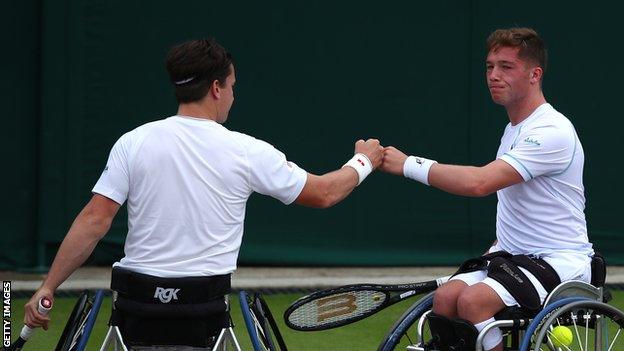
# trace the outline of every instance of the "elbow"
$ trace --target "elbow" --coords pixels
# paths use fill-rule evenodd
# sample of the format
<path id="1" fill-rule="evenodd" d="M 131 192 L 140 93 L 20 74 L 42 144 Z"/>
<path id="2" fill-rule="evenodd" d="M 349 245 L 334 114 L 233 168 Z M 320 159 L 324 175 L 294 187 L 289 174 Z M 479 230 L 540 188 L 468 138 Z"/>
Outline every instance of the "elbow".
<path id="1" fill-rule="evenodd" d="M 87 232 L 91 234 L 94 239 L 98 240 L 98 241 L 104 237 L 110 228 L 112 223 L 112 218 L 103 215 L 99 215 L 94 213 L 87 213 L 83 219 L 84 222 L 89 229 Z"/>
<path id="2" fill-rule="evenodd" d="M 324 197 L 319 208 L 324 209 L 326 209 L 332 207 L 338 203 L 339 201 L 339 199 L 334 196 L 332 196 L 329 194 L 325 196 Z"/>
<path id="3" fill-rule="evenodd" d="M 316 208 L 325 209 L 332 207 L 337 204 L 340 200 L 339 196 L 337 195 L 335 190 L 333 190 L 334 187 L 331 181 L 326 181 L 322 183 L 318 193 L 317 204 Z"/>
<path id="4" fill-rule="evenodd" d="M 483 182 L 479 182 L 470 187 L 469 193 L 471 197 L 484 197 L 489 195 L 493 193 L 494 191 L 488 186 L 484 183 Z"/>
<path id="5" fill-rule="evenodd" d="M 328 186 L 326 186 L 319 192 L 315 208 L 324 209 L 330 208 L 339 202 L 339 200 L 330 190 Z"/>

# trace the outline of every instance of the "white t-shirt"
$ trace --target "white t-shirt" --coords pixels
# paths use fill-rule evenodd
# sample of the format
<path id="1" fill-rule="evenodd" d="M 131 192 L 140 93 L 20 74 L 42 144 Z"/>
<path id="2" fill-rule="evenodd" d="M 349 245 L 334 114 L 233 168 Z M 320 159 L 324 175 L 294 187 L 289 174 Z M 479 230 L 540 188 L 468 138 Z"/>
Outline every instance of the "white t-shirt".
<path id="1" fill-rule="evenodd" d="M 502 249 L 515 254 L 526 254 L 547 255 L 554 252 L 572 252 L 584 255 L 593 254 L 592 246 L 588 240 L 584 211 L 585 205 L 584 188 L 582 179 L 584 160 L 583 148 L 571 122 L 549 104 L 545 103 L 537 108 L 528 118 L 515 126 L 507 125 L 496 157 L 511 165 L 524 178 L 524 182 L 508 187 L 498 191 L 497 220 L 496 224 L 498 244 Z"/>
<path id="2" fill-rule="evenodd" d="M 115 264 L 138 272 L 163 277 L 202 276 L 225 274 L 234 272 L 242 238 L 246 203 L 253 191 L 271 196 L 287 204 L 293 202 L 301 192 L 307 180 L 307 172 L 285 159 L 285 155 L 267 143 L 244 134 L 231 131 L 211 120 L 174 116 L 166 119 L 145 124 L 123 135 L 112 148 L 106 167 L 92 191 L 109 198 L 120 204 L 128 200 L 128 233 L 125 244 L 125 257 Z"/>

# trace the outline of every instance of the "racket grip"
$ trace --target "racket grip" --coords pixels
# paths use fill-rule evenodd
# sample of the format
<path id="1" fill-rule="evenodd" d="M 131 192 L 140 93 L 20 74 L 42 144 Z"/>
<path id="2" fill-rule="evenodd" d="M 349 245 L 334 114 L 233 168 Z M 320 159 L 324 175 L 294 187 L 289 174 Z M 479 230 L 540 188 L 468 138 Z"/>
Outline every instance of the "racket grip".
<path id="1" fill-rule="evenodd" d="M 49 299 L 45 298 L 41 298 L 38 304 L 38 312 L 43 315 L 47 315 L 48 314 L 52 307 L 52 303 Z M 26 325 L 24 325 L 20 333 L 20 339 L 21 337 L 24 341 L 29 339 L 32 335 L 34 331 L 34 328 L 32 328 Z"/>
<path id="2" fill-rule="evenodd" d="M 436 280 L 437 285 L 439 286 L 447 282 L 452 276 L 450 275 L 448 276 L 446 276 L 438 278 Z"/>

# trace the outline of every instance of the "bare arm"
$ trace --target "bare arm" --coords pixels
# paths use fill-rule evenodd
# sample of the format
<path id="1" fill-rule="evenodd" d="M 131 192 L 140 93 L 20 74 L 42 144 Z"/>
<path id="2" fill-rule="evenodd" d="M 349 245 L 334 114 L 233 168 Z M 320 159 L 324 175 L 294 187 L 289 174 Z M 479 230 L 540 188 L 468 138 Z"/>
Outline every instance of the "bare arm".
<path id="1" fill-rule="evenodd" d="M 482 167 L 447 165 L 436 163 L 431 168 L 429 174 L 429 182 L 432 186 L 453 194 L 472 197 L 479 197 L 486 196 L 499 190 L 523 181 L 521 175 L 510 165 L 504 161 L 500 160 L 495 160 Z"/>
<path id="2" fill-rule="evenodd" d="M 49 318 L 41 315 L 37 311 L 37 303 L 41 298 L 46 297 L 52 301 L 54 293 L 60 284 L 64 281 L 88 258 L 99 241 L 108 231 L 112 221 L 120 206 L 116 202 L 96 193 L 76 218 L 61 245 L 47 276 L 39 289 L 25 306 L 24 323 L 34 327 L 43 326 L 46 330 Z"/>
<path id="3" fill-rule="evenodd" d="M 523 178 L 512 166 L 501 160 L 497 159 L 486 165 L 481 167 L 448 165 L 446 164 L 434 163 L 429 170 L 428 181 L 430 185 L 450 193 L 463 196 L 478 197 L 485 196 L 509 186 L 522 182 Z M 399 150 L 393 147 L 385 147 L 384 152 L 383 164 L 379 168 L 386 172 L 397 175 L 403 175 L 403 166 L 408 156 Z"/>
<path id="4" fill-rule="evenodd" d="M 349 195 L 357 185 L 358 179 L 358 175 L 355 170 L 349 167 L 345 167 L 340 169 L 320 176 L 308 173 L 308 177 L 305 186 L 295 202 L 300 205 L 318 208 L 327 208 L 332 206 L 341 201 Z"/>
<path id="5" fill-rule="evenodd" d="M 327 208 L 332 206 L 341 201 L 349 195 L 357 185 L 359 177 L 355 169 L 351 167 L 344 167 L 342 168 L 319 176 L 308 173 L 306 184 L 300 194 L 295 201 L 297 204 L 309 207 L 322 208 Z M 374 139 L 370 139 L 365 142 L 362 140 L 357 141 L 355 145 L 355 153 L 362 153 L 371 161 L 373 169 L 377 168 L 381 164 L 383 155 L 382 153 L 383 149 L 380 145 L 378 140 Z"/>

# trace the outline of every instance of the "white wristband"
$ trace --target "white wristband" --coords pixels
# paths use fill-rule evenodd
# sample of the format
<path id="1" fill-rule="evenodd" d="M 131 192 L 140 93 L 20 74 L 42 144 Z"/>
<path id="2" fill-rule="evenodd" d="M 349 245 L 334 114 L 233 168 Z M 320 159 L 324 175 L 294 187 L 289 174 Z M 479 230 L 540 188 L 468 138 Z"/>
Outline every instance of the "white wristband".
<path id="1" fill-rule="evenodd" d="M 369 158 L 365 155 L 361 153 L 357 153 L 341 168 L 347 167 L 351 167 L 357 171 L 358 175 L 358 181 L 357 185 L 361 184 L 364 180 L 373 170 L 372 163 Z"/>
<path id="2" fill-rule="evenodd" d="M 403 172 L 405 177 L 418 181 L 424 184 L 429 185 L 428 179 L 428 175 L 431 167 L 434 163 L 437 163 L 437 161 L 424 158 L 421 157 L 409 156 L 406 160 L 403 166 Z"/>

